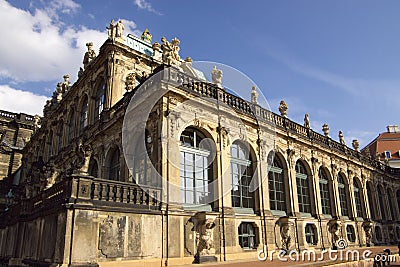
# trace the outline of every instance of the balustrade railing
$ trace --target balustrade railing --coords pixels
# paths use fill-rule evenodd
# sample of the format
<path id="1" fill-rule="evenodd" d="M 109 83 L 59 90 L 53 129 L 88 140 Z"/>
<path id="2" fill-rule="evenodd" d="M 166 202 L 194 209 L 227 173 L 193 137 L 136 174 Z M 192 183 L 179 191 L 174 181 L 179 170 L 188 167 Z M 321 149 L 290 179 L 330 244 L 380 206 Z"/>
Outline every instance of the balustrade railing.
<path id="1" fill-rule="evenodd" d="M 171 67 L 165 69 L 163 80 L 171 83 L 185 90 L 198 95 L 215 99 L 220 103 L 223 103 L 233 108 L 238 111 L 256 118 L 256 119 L 266 123 L 275 125 L 275 127 L 289 131 L 294 133 L 300 137 L 305 138 L 314 143 L 333 150 L 346 156 L 357 158 L 365 163 L 389 174 L 400 176 L 400 171 L 389 167 L 373 159 L 368 158 L 362 155 L 357 151 L 342 144 L 330 138 L 316 132 L 297 123 L 292 121 L 287 118 L 274 113 L 259 106 L 251 103 L 237 96 L 232 94 L 217 86 L 208 82 L 200 80 L 181 72 L 177 69 Z"/>
<path id="2" fill-rule="evenodd" d="M 152 188 L 141 186 L 135 184 L 122 182 L 99 179 L 92 179 L 90 186 L 90 199 L 99 202 L 112 202 L 146 206 L 150 208 L 155 209 L 160 205 L 159 199 L 161 195 L 161 189 L 156 188 Z"/>

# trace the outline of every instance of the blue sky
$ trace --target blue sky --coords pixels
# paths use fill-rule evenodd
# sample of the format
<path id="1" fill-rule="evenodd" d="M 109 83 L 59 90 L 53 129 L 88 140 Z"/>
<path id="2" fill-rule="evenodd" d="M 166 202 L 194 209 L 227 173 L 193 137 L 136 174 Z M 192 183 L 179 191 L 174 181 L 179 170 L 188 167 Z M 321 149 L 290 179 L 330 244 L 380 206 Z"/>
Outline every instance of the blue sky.
<path id="1" fill-rule="evenodd" d="M 242 71 L 258 85 L 275 113 L 280 100 L 285 100 L 289 106 L 289 118 L 302 124 L 305 113 L 309 113 L 312 128 L 321 133 L 322 124 L 328 123 L 331 129 L 331 136 L 337 140 L 337 131 L 342 130 L 348 144 L 356 137 L 363 147 L 390 124 L 399 124 L 400 75 L 400 1 L 309 1 L 305 0 L 289 1 L 216 1 L 212 0 L 192 1 L 132 0 L 108 1 L 104 0 L 88 1 L 58 0 L 16 1 L 0 1 L 0 32 L 2 39 L 0 46 L 0 108 L 31 113 L 40 113 L 46 97 L 51 96 L 57 82 L 62 80 L 63 74 L 69 73 L 73 82 L 82 61 L 86 42 L 93 41 L 96 51 L 106 39 L 105 28 L 113 18 L 125 20 L 126 33 L 140 33 L 147 27 L 158 43 L 163 35 L 169 40 L 175 37 L 180 38 L 180 54 L 182 58 L 189 56 L 194 60 L 205 60 L 223 63 Z"/>

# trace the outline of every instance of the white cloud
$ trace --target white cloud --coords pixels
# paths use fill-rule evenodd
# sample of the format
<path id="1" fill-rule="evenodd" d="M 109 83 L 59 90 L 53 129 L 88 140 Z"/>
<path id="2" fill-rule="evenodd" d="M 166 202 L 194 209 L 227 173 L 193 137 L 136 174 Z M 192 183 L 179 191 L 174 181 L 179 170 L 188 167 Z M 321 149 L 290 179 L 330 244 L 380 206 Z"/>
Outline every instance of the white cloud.
<path id="1" fill-rule="evenodd" d="M 162 14 L 154 9 L 150 3 L 145 0 L 135 0 L 134 3 L 139 9 L 143 9 L 156 14 L 158 15 L 162 15 Z"/>
<path id="2" fill-rule="evenodd" d="M 106 28 L 104 31 L 89 29 L 83 26 L 66 25 L 62 22 L 59 22 L 57 17 L 54 12 L 70 13 L 75 12 L 81 7 L 71 0 L 66 1 L 57 0 L 50 2 L 49 7 L 41 9 L 37 8 L 31 12 L 16 8 L 4 0 L 0 0 L 0 24 L 9 26 L 0 28 L 0 34 L 3 40 L 0 44 L 0 78 L 8 78 L 18 82 L 37 81 L 47 81 L 62 80 L 63 74 L 69 74 L 72 82 L 75 79 L 80 66 L 82 66 L 82 62 L 84 54 L 87 50 L 86 43 L 90 41 L 94 43 L 94 49 L 98 49 L 107 38 Z M 136 24 L 132 21 L 128 20 L 124 20 L 127 32 L 132 31 L 136 28 Z"/>
<path id="3" fill-rule="evenodd" d="M 12 88 L 7 85 L 0 85 L 0 105 L 1 109 L 13 112 L 20 113 L 20 112 L 25 113 L 32 115 L 38 114 L 38 115 L 42 116 L 43 106 L 44 108 L 45 103 L 48 99 L 46 96 L 33 94 L 33 93 Z"/>

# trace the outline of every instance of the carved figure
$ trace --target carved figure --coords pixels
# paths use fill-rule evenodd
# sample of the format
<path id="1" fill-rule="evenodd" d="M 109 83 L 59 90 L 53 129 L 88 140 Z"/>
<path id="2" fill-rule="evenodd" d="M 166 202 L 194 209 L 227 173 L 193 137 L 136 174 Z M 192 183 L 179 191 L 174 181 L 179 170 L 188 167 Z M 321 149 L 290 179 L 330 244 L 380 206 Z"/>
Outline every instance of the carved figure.
<path id="1" fill-rule="evenodd" d="M 310 114 L 306 113 L 304 119 L 304 127 L 309 128 L 310 128 L 310 124 L 309 115 Z"/>
<path id="2" fill-rule="evenodd" d="M 363 222 L 362 226 L 364 230 L 366 239 L 366 243 L 367 247 L 371 246 L 372 242 L 372 229 L 373 223 L 370 221 L 367 221 Z"/>
<path id="3" fill-rule="evenodd" d="M 124 37 L 123 36 L 124 30 L 124 26 L 122 20 L 120 20 L 116 23 L 115 28 L 115 37 L 120 38 Z"/>
<path id="4" fill-rule="evenodd" d="M 258 95 L 257 88 L 256 86 L 252 86 L 251 97 L 251 102 L 254 104 L 258 104 Z"/>
<path id="5" fill-rule="evenodd" d="M 340 238 L 340 222 L 335 219 L 333 219 L 328 222 L 328 230 L 331 235 L 332 249 L 337 249 L 337 242 Z"/>
<path id="6" fill-rule="evenodd" d="M 0 144 L 1 144 L 5 137 L 5 130 L 0 130 Z"/>
<path id="7" fill-rule="evenodd" d="M 73 168 L 75 173 L 87 175 L 88 174 L 90 159 L 92 152 L 92 148 L 88 145 L 84 146 L 82 140 L 80 140 L 76 148 L 76 151 L 77 159 L 75 160 Z"/>
<path id="8" fill-rule="evenodd" d="M 193 216 L 189 221 L 193 223 L 192 231 L 195 231 L 196 235 L 196 239 L 197 251 L 195 257 L 195 262 L 199 263 L 201 256 L 209 256 L 213 254 L 212 247 L 213 243 L 213 239 L 212 230 L 215 226 L 215 217 L 207 217 L 204 212 L 200 212 Z"/>
<path id="9" fill-rule="evenodd" d="M 152 39 L 152 36 L 148 29 L 146 28 L 144 32 L 142 33 L 141 38 L 143 40 L 149 43 L 151 43 Z"/>
<path id="10" fill-rule="evenodd" d="M 109 40 L 110 39 L 114 39 L 115 37 L 115 24 L 114 24 L 115 22 L 113 18 L 110 23 L 109 27 L 107 27 L 108 33 Z"/>
<path id="11" fill-rule="evenodd" d="M 339 142 L 343 145 L 347 145 L 346 144 L 342 131 L 339 131 L 339 136 L 338 134 L 339 138 Z"/>
<path id="12" fill-rule="evenodd" d="M 212 82 L 218 86 L 218 87 L 222 87 L 222 80 L 223 74 L 222 70 L 216 68 L 218 67 L 214 66 L 211 75 L 212 73 Z"/>
<path id="13" fill-rule="evenodd" d="M 352 142 L 352 144 L 353 148 L 357 151 L 359 151 L 359 147 L 360 145 L 358 140 L 356 139 L 355 138 Z"/>
<path id="14" fill-rule="evenodd" d="M 177 38 L 173 38 L 175 39 L 172 39 L 171 43 L 172 47 L 172 57 L 175 61 L 180 62 L 181 60 L 180 56 L 179 55 L 180 48 L 179 46 L 180 42 Z"/>
<path id="15" fill-rule="evenodd" d="M 172 49 L 171 44 L 167 41 L 168 40 L 164 37 L 161 38 L 162 43 L 161 48 L 163 52 L 162 57 L 163 63 L 168 64 L 166 65 L 171 65 L 172 63 L 172 59 L 171 55 Z"/>
<path id="16" fill-rule="evenodd" d="M 126 78 L 125 84 L 126 88 L 125 86 L 126 91 L 130 92 L 131 91 L 136 87 L 136 75 L 133 73 L 129 73 L 131 74 L 128 74 Z"/>
<path id="17" fill-rule="evenodd" d="M 35 115 L 34 118 L 34 125 L 35 131 L 40 128 L 40 122 L 41 120 L 39 115 Z M 50 100 L 48 100 L 46 101 L 45 110 L 47 106 L 48 107 L 49 107 L 51 103 Z"/>
<path id="18" fill-rule="evenodd" d="M 161 38 L 162 43 L 161 48 L 163 52 L 162 57 L 163 63 L 169 65 L 178 65 L 181 60 L 179 53 L 180 48 L 179 47 L 180 42 L 179 40 L 175 38 L 169 43 L 165 37 Z"/>
<path id="19" fill-rule="evenodd" d="M 322 130 L 324 134 L 326 137 L 330 137 L 329 133 L 330 129 L 329 130 L 329 125 L 325 123 L 322 127 Z"/>
<path id="20" fill-rule="evenodd" d="M 91 42 L 87 43 L 86 44 L 88 51 L 85 53 L 83 61 L 84 68 L 86 69 L 90 62 L 96 57 L 96 53 L 93 49 L 93 43 Z"/>
<path id="21" fill-rule="evenodd" d="M 290 234 L 290 227 L 289 223 L 282 223 L 280 227 L 280 232 L 282 245 L 282 249 L 286 251 L 288 251 L 290 248 L 291 239 Z"/>
<path id="22" fill-rule="evenodd" d="M 288 106 L 284 100 L 282 100 L 281 102 L 280 100 L 279 111 L 281 114 L 281 116 L 287 117 Z"/>

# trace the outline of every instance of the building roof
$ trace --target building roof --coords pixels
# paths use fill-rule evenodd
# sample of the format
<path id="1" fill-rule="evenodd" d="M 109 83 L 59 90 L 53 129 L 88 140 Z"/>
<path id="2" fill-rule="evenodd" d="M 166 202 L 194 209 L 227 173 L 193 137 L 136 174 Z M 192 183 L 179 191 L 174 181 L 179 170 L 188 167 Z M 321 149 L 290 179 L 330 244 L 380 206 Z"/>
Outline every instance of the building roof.
<path id="1" fill-rule="evenodd" d="M 391 155 L 391 159 L 400 159 L 399 150 L 400 152 L 400 132 L 384 132 L 380 134 L 379 134 L 377 138 L 376 138 L 361 151 L 362 153 L 366 154 L 368 149 L 370 155 L 374 157 L 379 154 L 380 156 L 384 157 L 384 152 L 386 151 L 390 151 Z"/>

